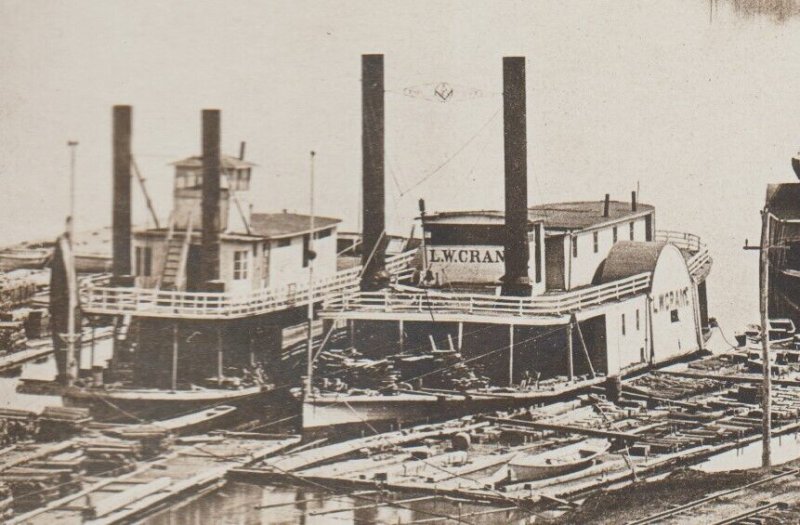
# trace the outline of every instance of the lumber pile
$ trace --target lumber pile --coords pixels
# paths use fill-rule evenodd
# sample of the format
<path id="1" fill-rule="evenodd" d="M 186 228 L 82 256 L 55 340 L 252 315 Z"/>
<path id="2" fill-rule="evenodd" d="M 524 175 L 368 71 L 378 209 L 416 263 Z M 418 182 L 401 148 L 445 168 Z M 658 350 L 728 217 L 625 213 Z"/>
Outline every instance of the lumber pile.
<path id="1" fill-rule="evenodd" d="M 80 489 L 80 478 L 74 471 L 68 468 L 39 468 L 18 466 L 4 471 L 0 475 L 0 483 L 4 484 L 9 487 L 13 496 L 13 506 L 16 511 L 22 512 L 43 506 L 52 501 L 76 492 Z"/>
<path id="2" fill-rule="evenodd" d="M 5 273 L 0 273 L 0 310 L 7 310 L 24 304 L 31 300 L 36 293 L 38 289 L 36 284 L 33 280 L 25 278 L 16 278 Z"/>
<path id="3" fill-rule="evenodd" d="M 43 441 L 51 441 L 63 439 L 81 432 L 88 424 L 91 420 L 88 409 L 75 407 L 67 407 L 47 406 L 43 411 L 39 418 L 39 439 Z"/>
<path id="4" fill-rule="evenodd" d="M 27 345 L 27 338 L 25 332 L 24 323 L 17 321 L 0 321 L 0 355 L 25 349 Z"/>
<path id="5" fill-rule="evenodd" d="M 83 449 L 86 457 L 85 464 L 87 473 L 91 475 L 114 477 L 124 473 L 133 471 L 136 467 L 136 461 L 142 458 L 142 446 L 137 442 L 106 439 L 97 438 L 88 440 L 83 442 Z"/>

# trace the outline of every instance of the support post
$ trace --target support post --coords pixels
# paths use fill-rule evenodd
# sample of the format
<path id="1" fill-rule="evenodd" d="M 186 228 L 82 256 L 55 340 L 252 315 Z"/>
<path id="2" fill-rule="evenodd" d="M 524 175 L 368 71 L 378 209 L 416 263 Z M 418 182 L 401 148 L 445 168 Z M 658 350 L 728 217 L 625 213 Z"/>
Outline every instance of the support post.
<path id="1" fill-rule="evenodd" d="M 177 390 L 177 382 L 178 360 L 178 347 L 179 343 L 178 332 L 178 326 L 177 322 L 173 324 L 173 339 L 172 358 L 171 381 L 171 388 L 173 391 Z"/>
<path id="2" fill-rule="evenodd" d="M 572 320 L 571 318 L 567 327 L 567 347 L 568 353 L 567 357 L 568 367 L 568 376 L 570 381 L 574 380 L 573 344 L 573 327 Z"/>
<path id="3" fill-rule="evenodd" d="M 218 386 L 222 386 L 223 374 L 223 344 L 222 331 L 221 327 L 217 327 L 217 380 Z"/>
<path id="4" fill-rule="evenodd" d="M 510 325 L 509 328 L 509 386 L 513 386 L 514 356 L 514 325 Z"/>
<path id="5" fill-rule="evenodd" d="M 588 349 L 586 344 L 576 316 L 573 313 L 571 318 L 577 331 L 583 352 L 588 364 L 591 374 L 592 378 L 596 378 L 596 373 L 593 366 Z"/>
<path id="6" fill-rule="evenodd" d="M 458 324 L 458 348 L 460 352 L 463 347 L 463 322 L 460 321 Z"/>
<path id="7" fill-rule="evenodd" d="M 760 302 L 763 373 L 762 398 L 762 467 L 768 469 L 771 465 L 771 368 L 770 355 L 768 297 L 769 291 L 769 260 L 770 238 L 770 218 L 769 209 L 765 207 L 762 213 L 762 227 L 760 253 Z"/>
<path id="8" fill-rule="evenodd" d="M 405 342 L 404 326 L 404 322 L 401 318 L 398 323 L 399 337 L 399 348 L 401 353 L 404 352 Z"/>
<path id="9" fill-rule="evenodd" d="M 95 338 L 96 334 L 94 320 L 90 319 L 91 336 L 90 359 L 89 370 L 93 369 L 95 361 L 95 345 L 96 347 Z"/>
<path id="10" fill-rule="evenodd" d="M 249 332 L 249 341 L 248 345 L 249 357 L 249 363 L 251 367 L 254 367 L 256 363 L 254 347 L 254 339 L 252 329 Z"/>

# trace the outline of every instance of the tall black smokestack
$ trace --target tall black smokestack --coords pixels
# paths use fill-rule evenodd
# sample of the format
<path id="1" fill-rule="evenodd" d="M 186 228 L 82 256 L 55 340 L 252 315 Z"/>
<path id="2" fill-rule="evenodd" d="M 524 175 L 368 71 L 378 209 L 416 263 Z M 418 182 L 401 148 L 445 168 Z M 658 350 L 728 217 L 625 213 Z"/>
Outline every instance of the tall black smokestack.
<path id="1" fill-rule="evenodd" d="M 221 174 L 220 139 L 220 110 L 202 110 L 202 168 L 203 172 L 202 187 L 202 231 L 201 235 L 202 249 L 202 285 L 207 288 L 208 282 L 219 279 L 220 237 L 220 180 Z"/>
<path id="2" fill-rule="evenodd" d="M 384 72 L 383 55 L 362 55 L 362 160 L 363 228 L 362 263 L 365 268 L 362 275 L 361 286 L 362 290 L 374 290 L 382 287 L 387 279 L 385 268 L 385 190 L 384 167 Z"/>
<path id="3" fill-rule="evenodd" d="M 631 210 L 635 212 L 638 210 L 637 201 L 637 195 L 636 191 L 632 191 L 631 194 Z"/>
<path id="4" fill-rule="evenodd" d="M 503 66 L 505 185 L 505 274 L 502 279 L 502 294 L 523 296 L 532 293 L 528 271 L 529 260 L 528 229 L 526 107 L 525 57 L 503 57 Z"/>
<path id="5" fill-rule="evenodd" d="M 607 218 L 608 216 L 609 218 L 610 210 L 610 194 L 605 194 L 604 204 L 603 211 L 603 217 Z"/>
<path id="6" fill-rule="evenodd" d="M 125 105 L 115 105 L 113 109 L 112 117 L 113 121 L 113 201 L 112 224 L 112 271 L 115 279 L 131 275 L 131 170 L 132 116 L 132 107 Z"/>

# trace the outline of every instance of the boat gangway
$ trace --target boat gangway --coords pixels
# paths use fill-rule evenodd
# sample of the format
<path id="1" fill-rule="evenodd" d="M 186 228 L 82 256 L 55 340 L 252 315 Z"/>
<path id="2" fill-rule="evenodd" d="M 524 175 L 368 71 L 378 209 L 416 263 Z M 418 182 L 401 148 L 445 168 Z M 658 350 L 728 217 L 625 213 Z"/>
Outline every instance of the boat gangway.
<path id="1" fill-rule="evenodd" d="M 109 315 L 131 315 L 149 317 L 203 319 L 231 319 L 266 314 L 305 305 L 310 299 L 326 301 L 339 294 L 356 290 L 359 285 L 362 267 L 358 266 L 341 271 L 330 277 L 316 280 L 311 289 L 308 283 L 294 283 L 283 287 L 265 288 L 246 293 L 220 293 L 173 291 L 153 289 L 88 285 L 81 289 L 81 308 L 85 313 Z M 402 279 L 409 277 L 414 271 L 411 265 L 417 250 L 410 250 L 386 259 L 386 270 L 393 278 Z"/>
<path id="2" fill-rule="evenodd" d="M 374 292 L 352 291 L 329 300 L 320 315 L 322 319 L 339 320 L 364 318 L 374 320 L 394 320 L 400 313 L 405 320 L 429 321 L 433 317 L 441 321 L 460 321 L 465 314 L 471 316 L 476 322 L 505 323 L 508 317 L 514 317 L 517 325 L 534 325 L 563 324 L 570 315 L 605 303 L 627 299 L 646 292 L 651 286 L 651 274 L 646 272 L 604 284 L 584 287 L 566 292 L 548 293 L 531 297 L 514 297 L 475 293 L 442 292 L 438 290 L 424 289 L 383 290 Z M 696 283 L 702 282 L 708 274 L 712 262 L 707 248 L 698 236 L 681 232 L 659 231 L 655 240 L 674 244 L 684 254 L 690 274 Z"/>

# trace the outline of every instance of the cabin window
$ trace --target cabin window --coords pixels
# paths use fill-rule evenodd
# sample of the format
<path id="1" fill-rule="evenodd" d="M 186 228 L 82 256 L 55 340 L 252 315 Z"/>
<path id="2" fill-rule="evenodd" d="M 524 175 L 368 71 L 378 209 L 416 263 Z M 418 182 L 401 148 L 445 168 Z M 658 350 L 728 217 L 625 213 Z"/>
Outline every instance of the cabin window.
<path id="1" fill-rule="evenodd" d="M 149 277 L 152 273 L 152 248 L 139 246 L 135 249 L 136 257 L 136 275 L 144 277 Z"/>
<path id="2" fill-rule="evenodd" d="M 238 250 L 234 252 L 233 280 L 240 280 L 247 279 L 248 275 L 249 255 L 249 250 Z"/>
<path id="3" fill-rule="evenodd" d="M 618 240 L 618 230 L 617 226 L 612 227 L 613 243 L 616 243 Z"/>
<path id="4" fill-rule="evenodd" d="M 679 322 L 679 311 L 676 309 L 672 310 L 671 310 L 670 314 L 671 318 L 671 322 L 675 323 L 678 322 Z"/>
<path id="5" fill-rule="evenodd" d="M 535 279 L 536 283 L 540 283 L 542 281 L 541 258 L 542 243 L 541 234 L 541 228 L 537 225 L 535 228 L 534 251 L 535 257 L 534 265 L 535 269 Z"/>
<path id="6" fill-rule="evenodd" d="M 575 237 L 571 237 L 572 245 L 572 257 L 577 259 L 578 255 L 578 244 L 577 246 L 578 236 L 573 236 Z"/>
<path id="7" fill-rule="evenodd" d="M 598 253 L 599 247 L 599 235 L 597 231 L 593 232 L 593 249 L 594 253 Z"/>
<path id="8" fill-rule="evenodd" d="M 290 246 L 291 242 L 291 238 L 283 238 L 277 240 L 277 246 L 280 247 L 285 247 Z"/>
<path id="9" fill-rule="evenodd" d="M 332 229 L 327 229 L 315 233 L 315 239 L 320 239 L 325 238 L 331 236 L 332 232 Z"/>
<path id="10" fill-rule="evenodd" d="M 626 325 L 625 314 L 622 314 L 621 317 L 621 333 L 623 336 L 626 335 Z"/>
<path id="11" fill-rule="evenodd" d="M 636 315 L 635 319 L 636 323 L 636 330 L 639 331 L 640 329 L 640 311 L 638 308 L 636 311 Z"/>
<path id="12" fill-rule="evenodd" d="M 634 239 L 634 222 L 630 222 L 629 225 L 629 237 L 632 242 Z"/>
<path id="13" fill-rule="evenodd" d="M 302 266 L 305 268 L 309 266 L 310 256 L 310 236 L 311 235 L 307 234 L 303 236 L 303 257 Z"/>

